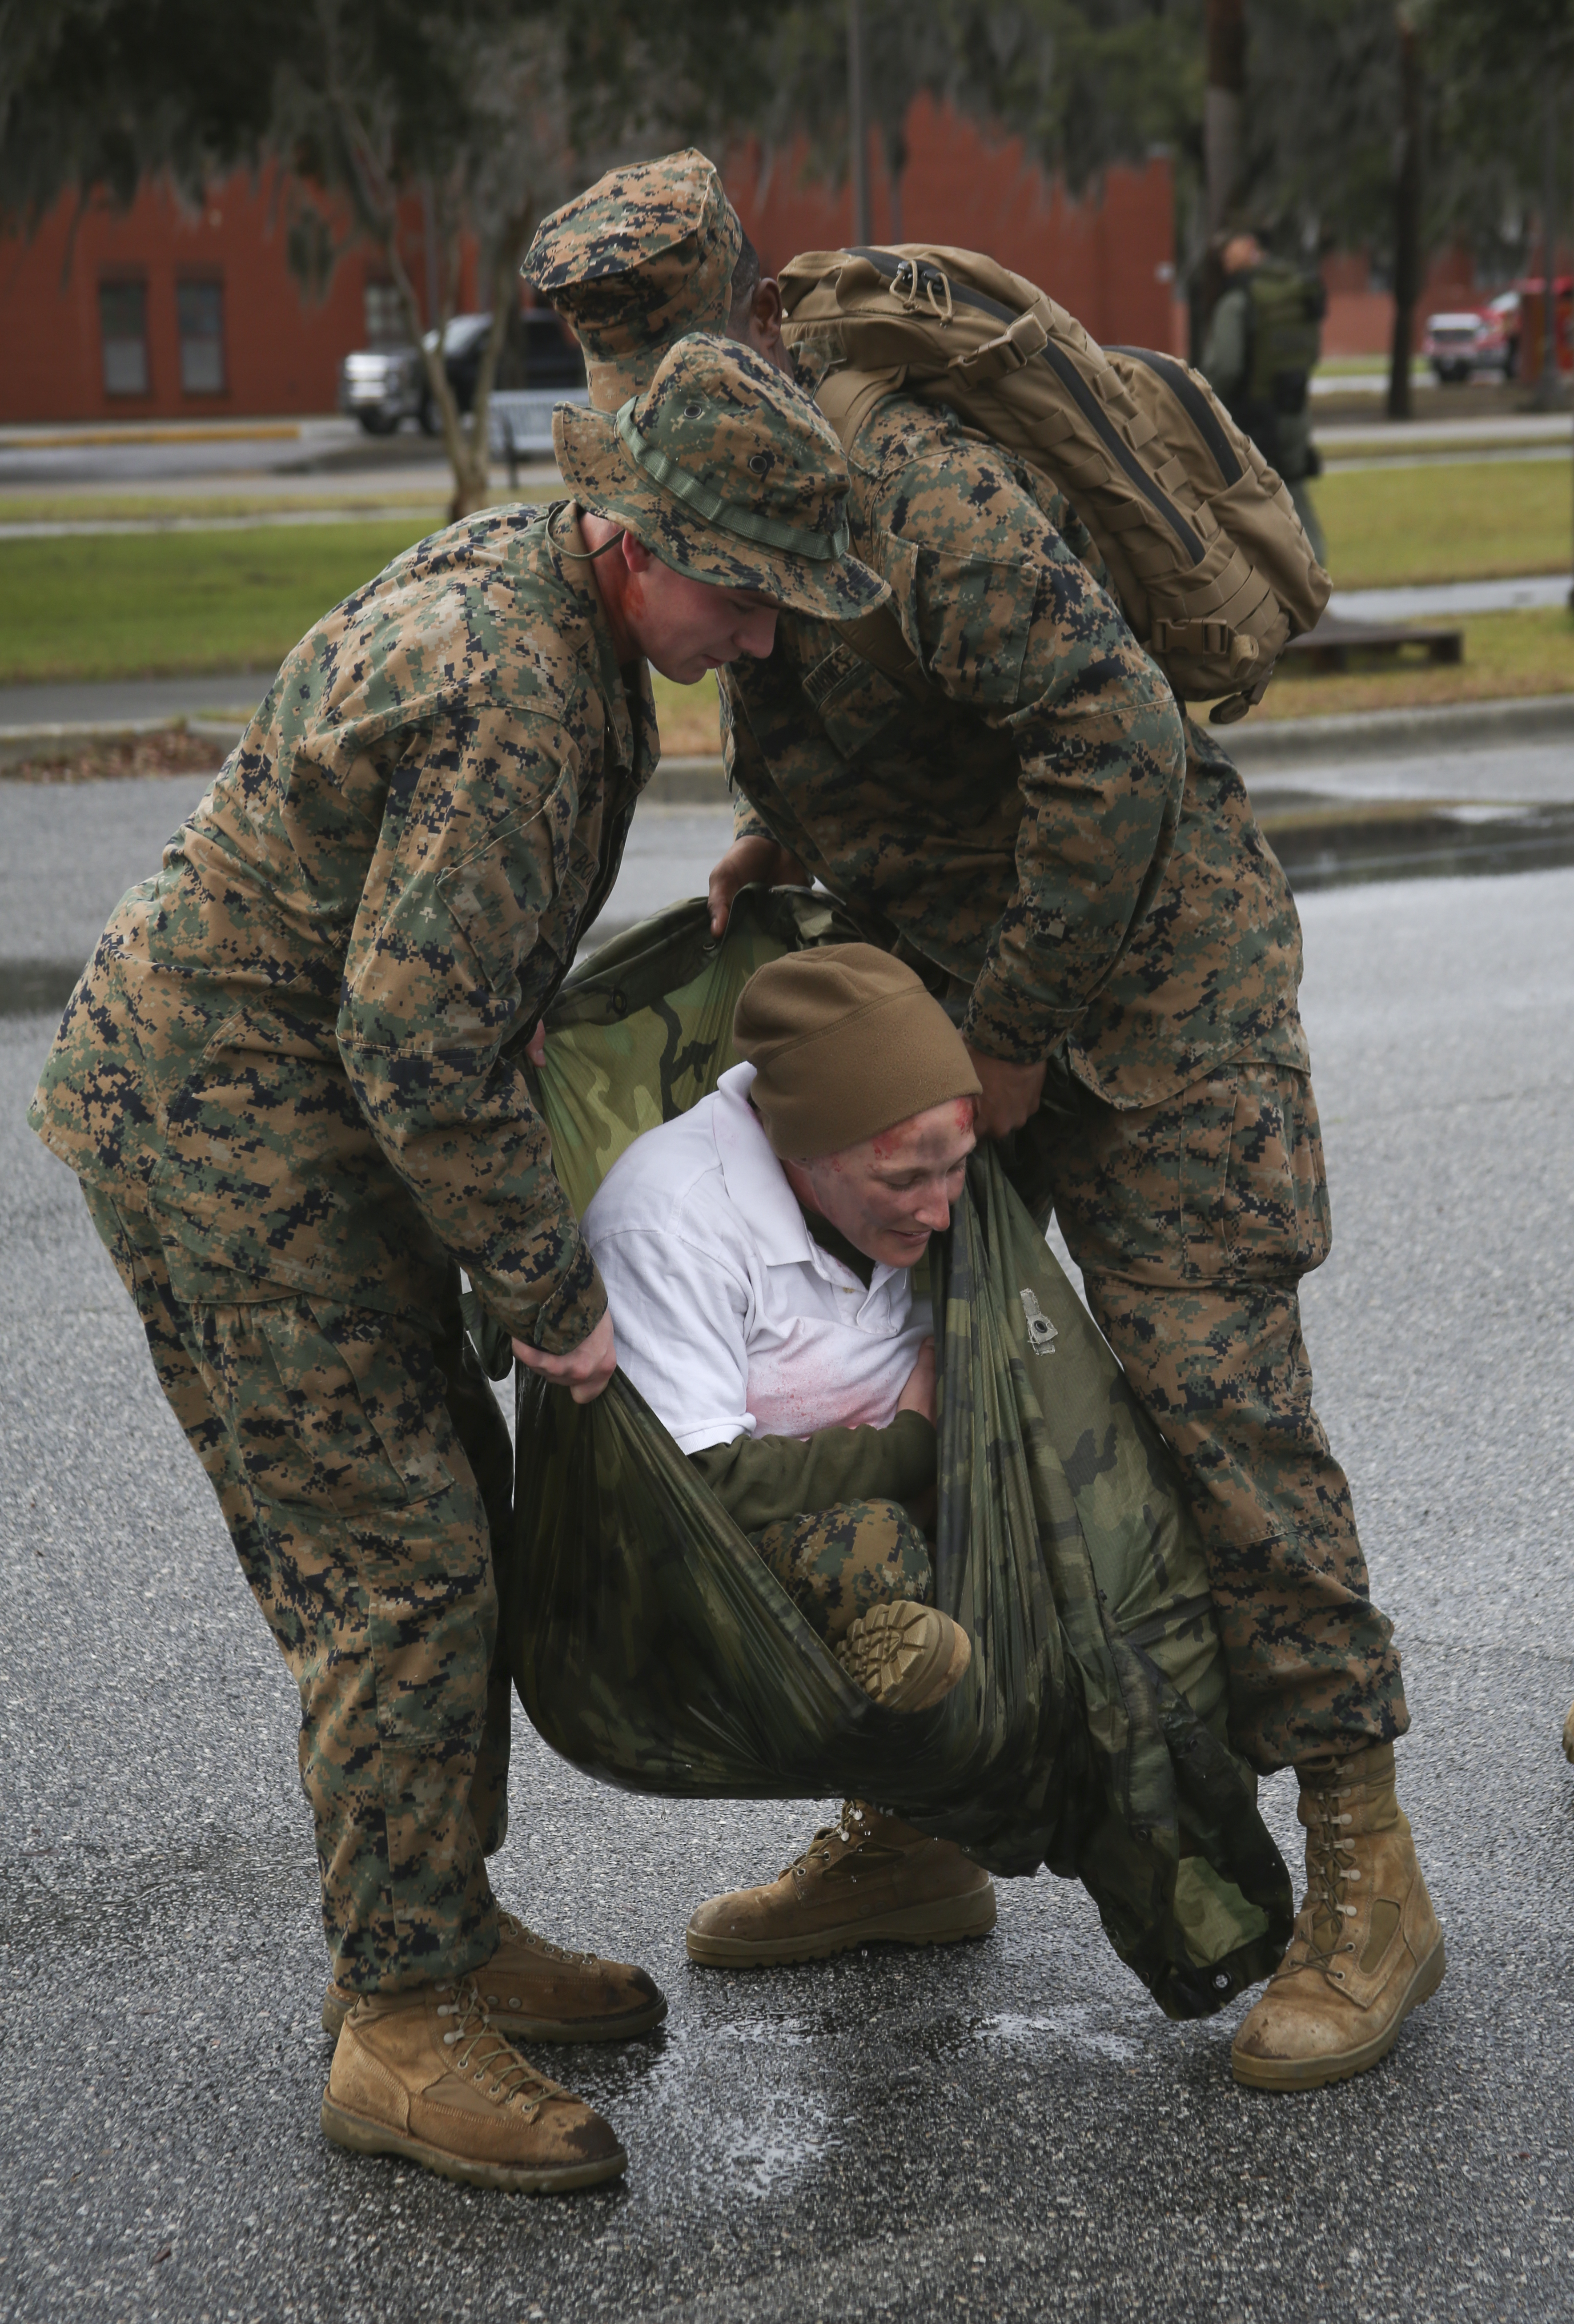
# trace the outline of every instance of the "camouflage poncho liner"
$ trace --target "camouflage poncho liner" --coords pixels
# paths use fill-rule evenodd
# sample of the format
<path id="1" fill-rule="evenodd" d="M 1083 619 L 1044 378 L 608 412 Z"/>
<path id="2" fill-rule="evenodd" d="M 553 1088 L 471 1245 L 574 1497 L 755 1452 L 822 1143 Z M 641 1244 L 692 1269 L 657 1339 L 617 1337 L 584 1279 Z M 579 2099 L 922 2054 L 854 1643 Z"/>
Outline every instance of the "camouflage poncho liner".
<path id="1" fill-rule="evenodd" d="M 990 1148 L 982 1149 L 934 1263 L 942 1370 L 937 1600 L 969 1629 L 975 1653 L 967 1681 L 930 1713 L 888 1713 L 853 1686 L 625 1378 L 588 1406 L 520 1375 L 516 1562 L 499 1576 L 502 1628 L 520 1697 L 545 1739 L 582 1769 L 625 1787 L 674 1796 L 869 1797 L 958 1842 L 996 1872 L 1030 1876 L 1041 1864 L 1085 1882 L 1116 1949 L 1173 2016 L 1209 2014 L 1276 1966 L 1292 1925 L 1290 1881 L 1256 1808 L 1254 1780 L 1225 1746 L 1226 1680 L 1203 1558 L 1160 1442 Z M 704 904 L 681 905 L 608 945 L 567 981 L 552 1011 L 539 1101 L 559 1174 L 576 1211 L 637 1134 L 699 1101 L 732 1063 L 732 1007 L 748 975 L 786 949 L 849 933 L 831 907 L 804 890 L 742 894 L 723 945 L 710 939 Z"/>

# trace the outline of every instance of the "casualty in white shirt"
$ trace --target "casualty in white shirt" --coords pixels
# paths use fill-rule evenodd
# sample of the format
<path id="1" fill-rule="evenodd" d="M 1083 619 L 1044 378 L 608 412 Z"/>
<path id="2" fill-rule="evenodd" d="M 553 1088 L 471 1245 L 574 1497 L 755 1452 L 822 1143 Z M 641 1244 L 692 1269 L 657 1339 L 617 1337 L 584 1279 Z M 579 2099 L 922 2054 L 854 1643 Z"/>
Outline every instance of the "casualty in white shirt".
<path id="1" fill-rule="evenodd" d="M 877 1264 L 868 1289 L 848 1266 L 816 1244 L 748 1095 L 756 1067 L 741 1063 L 723 1075 L 716 1092 L 684 1115 L 640 1137 L 612 1167 L 582 1222 L 609 1297 L 620 1365 L 686 1454 L 732 1443 L 742 1434 L 807 1437 L 826 1427 L 889 1426 L 933 1322 L 926 1292 L 915 1298 L 912 1270 Z"/>

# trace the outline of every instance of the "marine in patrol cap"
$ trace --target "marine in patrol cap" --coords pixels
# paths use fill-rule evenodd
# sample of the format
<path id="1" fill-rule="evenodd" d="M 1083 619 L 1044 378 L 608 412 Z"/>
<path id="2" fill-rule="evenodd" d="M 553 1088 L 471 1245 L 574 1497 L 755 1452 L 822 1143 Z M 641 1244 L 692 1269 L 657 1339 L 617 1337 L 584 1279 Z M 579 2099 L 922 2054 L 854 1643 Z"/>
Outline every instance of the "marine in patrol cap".
<path id="1" fill-rule="evenodd" d="M 615 416 L 564 403 L 554 413 L 554 444 L 561 475 L 579 502 L 630 532 L 665 564 L 704 583 L 762 591 L 785 606 L 834 621 L 852 620 L 882 601 L 888 591 L 878 576 L 848 555 L 847 467 L 840 443 L 811 402 L 790 381 L 747 346 L 706 334 L 691 334 L 667 348 L 644 393 L 625 401 Z"/>
<path id="2" fill-rule="evenodd" d="M 697 149 L 611 171 L 584 193 L 551 214 L 538 229 L 520 272 L 569 320 L 585 352 L 592 405 L 611 411 L 649 383 L 664 349 L 676 337 L 693 331 L 724 333 L 730 311 L 733 272 L 742 246 L 742 230 L 714 165 Z"/>

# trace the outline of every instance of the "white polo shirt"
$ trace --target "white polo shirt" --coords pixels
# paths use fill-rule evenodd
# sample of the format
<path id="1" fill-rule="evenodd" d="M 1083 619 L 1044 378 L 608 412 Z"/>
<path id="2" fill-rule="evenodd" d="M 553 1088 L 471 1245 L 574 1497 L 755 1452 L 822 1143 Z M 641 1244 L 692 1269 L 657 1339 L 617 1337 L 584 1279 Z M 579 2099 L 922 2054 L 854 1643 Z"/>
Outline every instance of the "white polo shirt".
<path id="1" fill-rule="evenodd" d="M 927 1294 L 915 1299 L 911 1271 L 877 1264 L 868 1289 L 848 1266 L 816 1245 L 748 1096 L 756 1068 L 742 1063 L 723 1074 L 715 1093 L 682 1116 L 640 1137 L 611 1169 L 582 1222 L 607 1291 L 620 1365 L 686 1454 L 732 1442 L 741 1434 L 805 1437 L 826 1426 L 889 1425 L 932 1320 Z"/>

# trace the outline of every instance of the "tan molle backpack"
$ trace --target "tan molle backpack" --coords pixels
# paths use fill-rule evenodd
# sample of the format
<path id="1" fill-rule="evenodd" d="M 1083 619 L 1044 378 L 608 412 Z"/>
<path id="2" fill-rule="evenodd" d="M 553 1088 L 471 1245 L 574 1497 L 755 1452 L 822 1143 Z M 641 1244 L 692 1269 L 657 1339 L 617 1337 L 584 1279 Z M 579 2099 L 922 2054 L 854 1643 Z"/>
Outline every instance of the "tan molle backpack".
<path id="1" fill-rule="evenodd" d="M 1216 700 L 1211 720 L 1229 724 L 1258 702 L 1287 640 L 1314 625 L 1331 592 L 1282 481 L 1195 373 L 1170 355 L 1128 347 L 1100 348 L 1073 318 L 1029 281 L 980 254 L 938 245 L 806 253 L 781 274 L 788 346 L 829 353 L 834 364 L 819 387 L 817 403 L 849 449 L 872 410 L 898 390 L 949 406 L 964 424 L 1041 469 L 1064 493 L 1100 551 L 1132 631 L 1183 700 Z"/>

